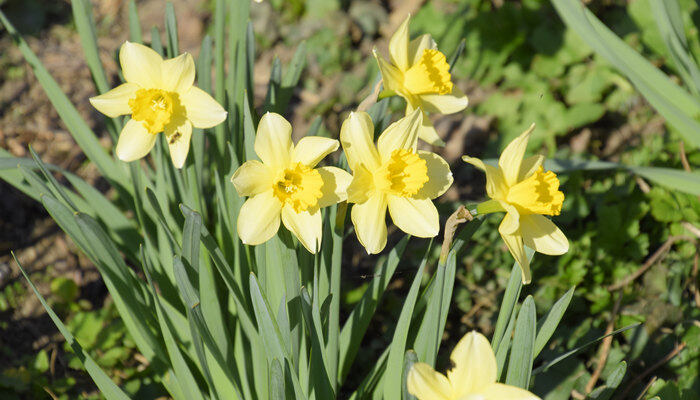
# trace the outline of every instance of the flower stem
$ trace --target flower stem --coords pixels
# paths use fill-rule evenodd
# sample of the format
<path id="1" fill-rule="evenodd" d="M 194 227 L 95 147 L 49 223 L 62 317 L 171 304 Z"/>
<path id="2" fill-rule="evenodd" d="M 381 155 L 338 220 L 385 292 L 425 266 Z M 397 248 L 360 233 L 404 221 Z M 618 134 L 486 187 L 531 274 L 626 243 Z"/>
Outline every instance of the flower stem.
<path id="1" fill-rule="evenodd" d="M 499 201 L 492 199 L 480 203 L 476 206 L 477 213 L 481 215 L 486 214 L 498 212 L 504 212 L 506 211 L 501 205 Z"/>

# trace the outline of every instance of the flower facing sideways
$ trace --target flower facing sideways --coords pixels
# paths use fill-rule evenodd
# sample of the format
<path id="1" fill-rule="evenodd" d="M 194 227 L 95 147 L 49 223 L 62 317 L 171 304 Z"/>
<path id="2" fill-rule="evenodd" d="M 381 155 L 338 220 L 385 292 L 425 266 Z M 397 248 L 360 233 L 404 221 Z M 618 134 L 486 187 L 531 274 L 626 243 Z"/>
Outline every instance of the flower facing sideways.
<path id="1" fill-rule="evenodd" d="M 540 398 L 526 390 L 513 386 L 497 383 L 497 362 L 491 346 L 486 338 L 476 331 L 468 332 L 458 343 L 450 356 L 454 367 L 447 372 L 447 376 L 440 374 L 427 364 L 423 363 L 414 363 L 409 372 L 407 382 L 408 392 L 421 400 L 540 400 Z"/>
<path id="2" fill-rule="evenodd" d="M 267 112 L 260 120 L 254 144 L 255 151 L 261 161 L 253 160 L 247 161 L 236 170 L 231 179 L 239 195 L 249 197 L 241 208 L 237 223 L 238 234 L 242 242 L 249 245 L 261 244 L 273 237 L 278 230 L 281 221 L 299 240 L 309 252 L 316 253 L 320 247 L 322 231 L 322 220 L 320 208 L 346 200 L 346 189 L 352 178 L 350 174 L 340 168 L 332 167 L 314 168 L 319 161 L 339 147 L 338 140 L 313 136 L 302 138 L 295 146 L 291 140 L 292 127 L 281 115 Z"/>
<path id="3" fill-rule="evenodd" d="M 163 60 L 161 56 L 149 47 L 127 41 L 121 47 L 119 56 L 125 83 L 104 94 L 89 99 L 91 104 L 102 113 L 113 118 L 123 115 L 131 115 L 131 119 L 126 123 L 120 134 L 116 149 L 116 156 L 123 161 L 133 161 L 141 158 L 148 154 L 154 145 L 158 133 L 165 132 L 172 161 L 176 168 L 180 168 L 184 165 L 189 149 L 193 126 L 197 128 L 208 128 L 218 125 L 226 119 L 227 113 L 210 95 L 193 85 L 195 77 L 195 66 L 192 56 L 186 53 L 172 59 Z"/>
<path id="4" fill-rule="evenodd" d="M 478 204 L 477 211 L 481 214 L 503 211 L 507 212 L 499 227 L 499 231 L 510 252 L 521 267 L 523 284 L 530 283 L 531 277 L 528 258 L 525 253 L 524 244 L 542 254 L 559 255 L 568 252 L 569 246 L 567 238 L 555 224 L 544 215 L 559 215 L 565 196 L 559 189 L 559 180 L 552 171 L 544 171 L 542 165 L 544 157 L 540 155 L 524 158 L 529 137 L 534 128 L 534 123 L 530 128 L 510 143 L 500 156 L 497 167 L 485 164 L 480 159 L 464 156 L 463 160 L 486 172 L 486 191 L 491 200 Z"/>
<path id="5" fill-rule="evenodd" d="M 425 34 L 409 42 L 409 15 L 389 41 L 390 63 L 374 51 L 382 76 L 385 90 L 396 93 L 407 101 L 406 116 L 416 109 L 420 109 L 424 112 L 432 112 L 444 114 L 456 113 L 466 108 L 468 104 L 467 96 L 456 87 L 452 81 L 445 55 L 438 50 L 435 42 L 429 34 Z M 444 145 L 429 119 L 424 114 L 419 134 L 419 138 L 433 145 Z"/>
<path id="6" fill-rule="evenodd" d="M 364 112 L 354 112 L 342 123 L 340 139 L 353 175 L 352 181 L 347 190 L 347 201 L 353 204 L 351 216 L 357 237 L 369 254 L 379 253 L 386 246 L 387 234 L 385 219 L 387 208 L 394 223 L 403 231 L 417 237 L 433 237 L 439 233 L 439 216 L 432 199 L 442 195 L 452 183 L 453 179 L 447 162 L 436 154 L 425 151 L 416 151 L 418 131 L 422 121 L 422 114 L 418 109 L 411 114 L 392 124 L 381 134 L 375 146 L 372 140 L 374 129 L 370 116 Z"/>

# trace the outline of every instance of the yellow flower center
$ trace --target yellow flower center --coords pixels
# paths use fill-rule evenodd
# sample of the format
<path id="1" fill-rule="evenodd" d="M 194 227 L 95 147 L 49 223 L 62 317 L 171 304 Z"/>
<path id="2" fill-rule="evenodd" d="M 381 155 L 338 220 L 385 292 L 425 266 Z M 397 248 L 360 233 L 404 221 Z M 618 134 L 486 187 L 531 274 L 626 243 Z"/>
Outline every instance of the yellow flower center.
<path id="1" fill-rule="evenodd" d="M 551 171 L 544 172 L 541 166 L 537 171 L 524 180 L 518 183 L 510 188 L 506 197 L 506 201 L 516 207 L 519 213 L 526 214 L 559 215 L 561 210 L 564 199 L 564 194 L 559 189 L 559 181 L 555 173 Z"/>
<path id="2" fill-rule="evenodd" d="M 145 127 L 150 133 L 155 134 L 163 131 L 168 124 L 179 125 L 185 117 L 185 109 L 181 104 L 178 93 L 157 89 L 139 89 L 136 93 L 135 97 L 129 100 L 129 106 L 132 112 L 132 119 L 139 121 L 143 121 Z"/>
<path id="3" fill-rule="evenodd" d="M 322 191 L 323 181 L 319 172 L 300 163 L 298 163 L 292 167 L 285 169 L 283 173 L 273 184 L 273 193 L 282 203 L 291 205 L 297 214 L 317 205 L 318 201 L 322 196 Z"/>
<path id="4" fill-rule="evenodd" d="M 419 61 L 410 68 L 404 74 L 404 86 L 411 94 L 438 94 L 442 95 L 451 93 L 453 86 L 449 69 L 449 65 L 444 54 L 437 50 L 433 49 L 425 49 Z"/>
<path id="5" fill-rule="evenodd" d="M 403 149 L 398 149 L 393 151 L 390 158 L 386 164 L 382 166 L 380 173 L 375 175 L 375 186 L 380 189 L 395 195 L 405 197 L 409 197 L 415 195 L 424 185 L 428 181 L 427 168 L 426 162 L 415 153 L 409 150 Z"/>

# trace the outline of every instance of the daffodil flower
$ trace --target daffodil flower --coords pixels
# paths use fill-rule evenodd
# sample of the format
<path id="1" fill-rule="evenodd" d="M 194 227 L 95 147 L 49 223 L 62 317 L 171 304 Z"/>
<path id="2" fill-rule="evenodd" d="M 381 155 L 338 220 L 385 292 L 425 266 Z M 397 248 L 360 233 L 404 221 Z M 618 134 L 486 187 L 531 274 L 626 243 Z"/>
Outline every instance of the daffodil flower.
<path id="1" fill-rule="evenodd" d="M 377 60 L 383 79 L 383 84 L 386 91 L 397 94 L 404 98 L 407 102 L 406 115 L 410 114 L 416 109 L 433 113 L 450 114 L 458 112 L 466 108 L 468 104 L 468 97 L 452 83 L 449 65 L 444 54 L 438 50 L 435 42 L 429 34 L 425 34 L 409 42 L 409 15 L 390 39 L 389 48 L 391 62 L 387 61 L 374 50 L 374 55 Z M 444 145 L 428 117 L 424 115 L 419 132 L 419 138 L 433 145 Z"/>
<path id="2" fill-rule="evenodd" d="M 346 200 L 346 189 L 352 178 L 350 174 L 340 168 L 332 167 L 314 168 L 319 161 L 339 147 L 338 140 L 313 136 L 301 138 L 295 146 L 291 140 L 292 127 L 281 115 L 274 113 L 266 113 L 259 122 L 254 145 L 254 149 L 260 160 L 248 160 L 236 170 L 231 179 L 239 195 L 249 197 L 242 206 L 238 217 L 237 228 L 239 236 L 242 242 L 249 245 L 261 244 L 274 236 L 279 229 L 280 221 L 294 234 L 309 252 L 316 253 L 320 247 L 322 232 L 322 220 L 320 208 Z"/>
<path id="3" fill-rule="evenodd" d="M 513 386 L 497 383 L 497 362 L 490 344 L 484 336 L 476 331 L 472 331 L 464 336 L 458 343 L 451 354 L 451 360 L 454 367 L 448 371 L 446 376 L 435 371 L 430 365 L 423 363 L 414 363 L 408 374 L 407 385 L 409 393 L 415 396 L 420 400 L 541 400 L 537 396 L 526 390 Z"/>
<path id="4" fill-rule="evenodd" d="M 180 168 L 184 165 L 189 149 L 193 126 L 197 128 L 208 128 L 218 125 L 226 119 L 227 113 L 209 94 L 193 85 L 195 77 L 195 66 L 192 56 L 186 53 L 172 59 L 163 60 L 161 56 L 149 47 L 127 41 L 121 46 L 119 57 L 123 75 L 126 82 L 102 95 L 90 98 L 91 104 L 102 113 L 113 118 L 123 115 L 131 115 L 131 119 L 122 128 L 116 148 L 116 156 L 123 161 L 134 161 L 147 155 L 153 147 L 158 133 L 165 132 L 172 161 L 176 168 Z"/>
<path id="5" fill-rule="evenodd" d="M 569 248 L 568 240 L 559 228 L 544 215 L 559 215 L 565 196 L 559 189 L 559 181 L 555 173 L 551 171 L 544 172 L 542 165 L 544 157 L 540 155 L 524 158 L 525 152 L 530 135 L 534 128 L 534 124 L 509 144 L 500 156 L 497 167 L 488 165 L 476 158 L 464 156 L 463 160 L 486 172 L 486 191 L 491 200 L 478 205 L 477 212 L 481 214 L 506 211 L 506 213 L 499 227 L 499 231 L 510 252 L 521 267 L 522 273 L 522 281 L 525 285 L 531 281 L 529 262 L 524 249 L 524 244 L 540 253 L 551 255 L 560 255 L 566 253 Z"/>
<path id="6" fill-rule="evenodd" d="M 394 223 L 403 231 L 417 237 L 433 237 L 439 233 L 439 216 L 432 199 L 442 195 L 452 183 L 453 179 L 447 162 L 436 154 L 425 151 L 416 151 L 418 131 L 422 121 L 422 114 L 418 109 L 411 114 L 392 124 L 380 135 L 376 147 L 372 141 L 374 128 L 369 115 L 364 112 L 354 112 L 342 123 L 340 139 L 353 175 L 352 181 L 347 189 L 348 202 L 353 204 L 351 216 L 358 239 L 369 254 L 379 253 L 386 246 L 387 234 L 385 219 L 387 208 Z"/>

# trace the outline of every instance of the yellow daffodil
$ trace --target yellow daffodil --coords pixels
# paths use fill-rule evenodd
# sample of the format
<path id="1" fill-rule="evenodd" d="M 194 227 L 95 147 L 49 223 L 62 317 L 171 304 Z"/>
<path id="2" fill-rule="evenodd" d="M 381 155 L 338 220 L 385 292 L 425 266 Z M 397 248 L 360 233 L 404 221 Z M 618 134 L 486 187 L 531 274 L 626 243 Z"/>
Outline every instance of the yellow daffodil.
<path id="1" fill-rule="evenodd" d="M 158 133 L 162 132 L 166 135 L 172 161 L 176 168 L 180 168 L 184 165 L 189 149 L 193 126 L 197 128 L 208 128 L 218 125 L 226 119 L 227 113 L 209 94 L 193 85 L 195 77 L 195 66 L 192 56 L 186 53 L 172 59 L 163 60 L 161 56 L 149 47 L 127 41 L 121 46 L 119 57 L 123 75 L 126 82 L 104 94 L 89 99 L 91 104 L 102 113 L 112 118 L 129 114 L 131 118 L 122 129 L 116 148 L 116 156 L 123 161 L 133 161 L 141 158 L 148 154 L 154 145 Z"/>
<path id="2" fill-rule="evenodd" d="M 382 74 L 384 89 L 399 95 L 407 101 L 406 115 L 410 114 L 416 109 L 420 109 L 424 112 L 432 112 L 444 114 L 450 114 L 458 112 L 466 108 L 468 104 L 468 97 L 453 84 L 445 55 L 438 50 L 435 42 L 429 34 L 424 34 L 413 40 L 409 41 L 409 15 L 391 38 L 389 44 L 390 62 L 379 56 L 375 49 L 373 52 Z M 428 117 L 424 115 L 419 132 L 419 138 L 433 145 L 444 145 Z"/>
<path id="3" fill-rule="evenodd" d="M 242 206 L 238 217 L 237 228 L 239 236 L 243 243 L 250 245 L 260 244 L 272 238 L 278 230 L 281 221 L 299 240 L 309 252 L 316 253 L 320 247 L 322 231 L 322 220 L 320 208 L 346 200 L 346 189 L 352 178 L 350 174 L 340 168 L 332 167 L 314 168 L 319 161 L 339 147 L 338 140 L 313 136 L 302 138 L 295 146 L 291 140 L 292 127 L 281 115 L 274 113 L 266 113 L 259 122 L 254 147 L 256 153 L 261 161 L 249 160 L 238 168 L 231 179 L 240 195 L 249 197 Z"/>
<path id="4" fill-rule="evenodd" d="M 416 151 L 418 131 L 422 121 L 422 114 L 418 109 L 411 114 L 392 124 L 380 135 L 376 147 L 373 142 L 374 127 L 369 115 L 364 112 L 351 113 L 341 126 L 340 140 L 354 175 L 347 191 L 348 202 L 353 203 L 351 217 L 358 239 L 370 254 L 378 253 L 385 247 L 387 238 L 385 218 L 387 208 L 395 224 L 403 231 L 417 237 L 433 237 L 439 233 L 439 216 L 435 206 L 431 200 L 443 194 L 452 183 L 453 179 L 447 162 L 436 154 L 425 151 Z"/>
<path id="5" fill-rule="evenodd" d="M 560 255 L 566 253 L 569 248 L 568 240 L 558 227 L 543 215 L 559 215 L 565 196 L 559 189 L 559 180 L 553 171 L 544 171 L 542 165 L 544 157 L 540 155 L 524 158 L 525 152 L 530 135 L 534 128 L 534 124 L 509 144 L 500 156 L 497 167 L 485 164 L 479 159 L 466 156 L 462 159 L 485 172 L 487 181 L 486 186 L 487 194 L 492 199 L 477 206 L 478 213 L 483 214 L 494 212 L 507 212 L 499 227 L 499 231 L 509 250 L 521 267 L 523 284 L 529 283 L 531 279 L 529 261 L 525 253 L 524 244 L 538 252 L 550 255 Z"/>
<path id="6" fill-rule="evenodd" d="M 451 355 L 453 368 L 447 372 L 447 376 L 436 372 L 430 365 L 423 363 L 414 363 L 409 372 L 407 382 L 408 391 L 420 400 L 540 400 L 540 398 L 526 390 L 513 386 L 497 383 L 497 362 L 490 344 L 486 338 L 475 330 L 464 336 L 455 347 Z"/>

